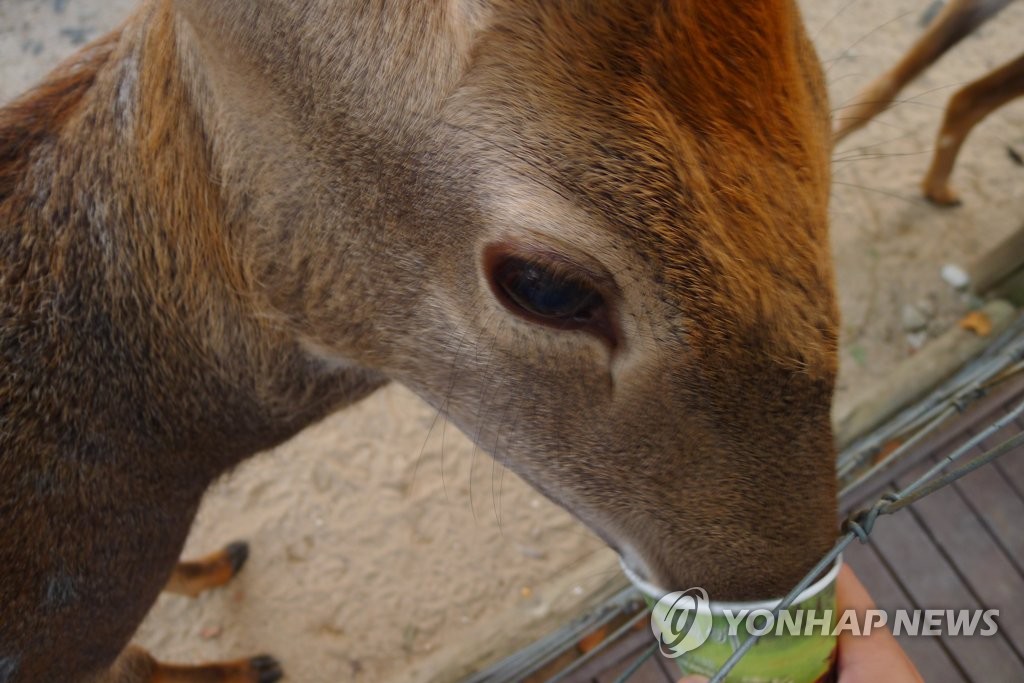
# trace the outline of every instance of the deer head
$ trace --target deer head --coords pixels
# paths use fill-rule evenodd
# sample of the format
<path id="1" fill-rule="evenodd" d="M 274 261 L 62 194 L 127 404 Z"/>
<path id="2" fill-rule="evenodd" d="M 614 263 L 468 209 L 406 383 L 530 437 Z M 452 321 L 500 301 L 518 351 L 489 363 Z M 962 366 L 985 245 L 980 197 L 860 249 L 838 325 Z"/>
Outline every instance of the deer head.
<path id="1" fill-rule="evenodd" d="M 703 585 L 715 599 L 740 600 L 780 595 L 830 546 L 836 528 L 830 403 L 836 371 L 836 311 L 827 237 L 829 114 L 822 75 L 793 2 L 464 0 L 394 3 L 175 0 L 181 16 L 179 43 L 208 132 L 231 245 L 266 313 L 284 319 L 310 353 L 339 367 L 369 368 L 406 385 L 444 413 L 486 450 L 594 529 L 640 575 L 669 589 Z"/>

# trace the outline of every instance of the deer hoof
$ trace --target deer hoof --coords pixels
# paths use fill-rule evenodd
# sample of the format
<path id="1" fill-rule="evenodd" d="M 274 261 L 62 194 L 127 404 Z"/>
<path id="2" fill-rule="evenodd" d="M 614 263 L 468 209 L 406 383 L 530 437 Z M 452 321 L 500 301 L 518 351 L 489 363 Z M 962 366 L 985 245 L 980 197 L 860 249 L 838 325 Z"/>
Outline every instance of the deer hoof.
<path id="1" fill-rule="evenodd" d="M 249 660 L 249 664 L 253 676 L 251 680 L 255 683 L 276 683 L 282 679 L 284 674 L 281 665 L 274 657 L 267 655 L 260 655 Z"/>
<path id="2" fill-rule="evenodd" d="M 943 184 L 938 186 L 932 187 L 926 185 L 924 189 L 924 196 L 930 202 L 941 207 L 955 207 L 962 204 L 960 197 L 947 185 Z"/>
<path id="3" fill-rule="evenodd" d="M 249 557 L 250 547 L 248 543 L 244 541 L 236 541 L 227 545 L 224 549 L 224 551 L 230 563 L 232 570 L 232 576 L 237 575 L 245 565 Z"/>

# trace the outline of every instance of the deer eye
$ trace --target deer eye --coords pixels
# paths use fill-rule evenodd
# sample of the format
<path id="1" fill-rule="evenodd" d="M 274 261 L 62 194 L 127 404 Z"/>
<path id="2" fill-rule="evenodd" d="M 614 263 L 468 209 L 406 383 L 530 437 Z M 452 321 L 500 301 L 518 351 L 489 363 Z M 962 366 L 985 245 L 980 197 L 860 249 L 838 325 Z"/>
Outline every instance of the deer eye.
<path id="1" fill-rule="evenodd" d="M 604 304 L 603 298 L 599 292 L 582 278 L 574 277 L 533 261 L 516 257 L 505 257 L 494 264 L 490 274 L 495 290 L 513 312 L 525 313 L 525 317 L 541 323 L 569 329 L 582 327 L 596 320 Z"/>

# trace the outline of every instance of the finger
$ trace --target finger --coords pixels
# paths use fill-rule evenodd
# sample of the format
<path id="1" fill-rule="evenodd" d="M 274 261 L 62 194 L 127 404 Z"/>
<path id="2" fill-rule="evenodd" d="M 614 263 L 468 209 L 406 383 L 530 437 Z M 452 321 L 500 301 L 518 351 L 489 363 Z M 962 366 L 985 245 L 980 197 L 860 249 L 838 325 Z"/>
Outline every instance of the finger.
<path id="1" fill-rule="evenodd" d="M 923 683 L 923 679 L 887 627 L 874 628 L 869 635 L 854 635 L 847 629 L 840 634 L 838 643 L 839 661 L 839 679 L 841 683 L 872 683 L 883 680 L 895 683 Z M 858 623 L 865 624 L 864 611 L 875 608 L 875 604 L 867 591 L 848 566 L 842 565 L 836 586 L 837 606 L 840 612 L 850 609 L 857 611 Z"/>

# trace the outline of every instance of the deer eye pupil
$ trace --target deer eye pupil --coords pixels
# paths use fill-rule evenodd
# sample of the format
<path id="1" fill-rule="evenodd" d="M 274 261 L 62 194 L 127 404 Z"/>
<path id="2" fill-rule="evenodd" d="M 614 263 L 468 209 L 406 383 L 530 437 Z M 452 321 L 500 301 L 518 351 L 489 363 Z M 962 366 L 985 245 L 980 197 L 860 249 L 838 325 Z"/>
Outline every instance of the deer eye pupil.
<path id="1" fill-rule="evenodd" d="M 590 320 L 602 300 L 600 295 L 586 283 L 571 278 L 538 264 L 515 258 L 511 258 L 499 265 L 495 274 L 496 283 L 515 305 L 536 316 L 554 321 L 582 323 Z"/>

